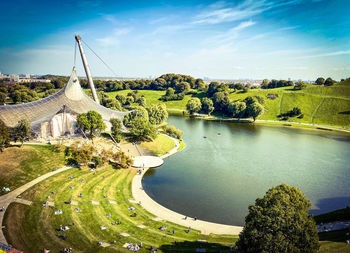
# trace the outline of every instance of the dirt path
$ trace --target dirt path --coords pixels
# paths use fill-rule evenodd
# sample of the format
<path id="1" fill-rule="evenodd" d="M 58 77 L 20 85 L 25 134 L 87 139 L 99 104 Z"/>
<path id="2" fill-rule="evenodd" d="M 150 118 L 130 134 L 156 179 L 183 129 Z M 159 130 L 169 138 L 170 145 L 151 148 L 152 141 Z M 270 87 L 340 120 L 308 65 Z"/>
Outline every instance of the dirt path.
<path id="1" fill-rule="evenodd" d="M 72 167 L 65 166 L 57 170 L 50 172 L 39 177 L 14 190 L 14 191 L 8 193 L 0 197 L 0 207 L 4 207 L 6 209 L 11 203 L 16 201 L 18 202 L 17 196 L 18 196 L 36 184 L 54 175 L 62 172 L 72 168 Z M 6 244 L 7 244 L 7 242 L 2 230 L 1 228 L 0 235 L 0 242 Z M 6 211 L 1 211 L 3 212 L 0 212 L 0 224 L 3 224 L 3 220 L 5 212 Z"/>

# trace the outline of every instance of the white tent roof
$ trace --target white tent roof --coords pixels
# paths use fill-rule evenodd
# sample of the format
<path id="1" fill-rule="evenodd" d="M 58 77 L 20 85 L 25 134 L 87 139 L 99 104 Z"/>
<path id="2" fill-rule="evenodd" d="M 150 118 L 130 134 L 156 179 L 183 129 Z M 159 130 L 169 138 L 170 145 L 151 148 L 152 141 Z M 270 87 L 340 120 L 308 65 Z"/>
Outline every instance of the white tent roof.
<path id="1" fill-rule="evenodd" d="M 75 112 L 79 114 L 94 110 L 102 115 L 103 120 L 108 121 L 112 118 L 117 118 L 122 120 L 125 115 L 130 112 L 122 112 L 109 109 L 97 103 L 88 96 L 81 88 L 75 67 L 73 70 L 69 80 L 65 87 L 56 93 L 43 99 L 23 104 L 0 106 L 0 119 L 9 127 L 14 127 L 20 119 L 27 119 L 33 126 L 50 119 L 65 105 L 67 106 Z"/>

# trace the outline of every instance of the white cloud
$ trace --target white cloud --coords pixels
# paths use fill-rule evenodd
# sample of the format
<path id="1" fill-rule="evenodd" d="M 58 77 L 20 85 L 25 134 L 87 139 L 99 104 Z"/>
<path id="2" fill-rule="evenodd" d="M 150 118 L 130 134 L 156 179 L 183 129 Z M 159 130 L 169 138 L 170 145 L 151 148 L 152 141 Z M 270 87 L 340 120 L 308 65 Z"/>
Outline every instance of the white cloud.
<path id="1" fill-rule="evenodd" d="M 106 47 L 115 45 L 113 46 L 119 45 L 122 37 L 130 32 L 132 29 L 127 27 L 123 27 L 121 28 L 115 28 L 111 34 L 102 38 L 97 38 L 96 41 L 101 45 Z"/>
<path id="2" fill-rule="evenodd" d="M 302 56 L 296 58 L 298 59 L 315 58 L 320 57 L 328 57 L 335 56 L 346 55 L 350 55 L 350 50 L 345 50 L 341 51 L 338 51 L 325 53 L 310 55 Z"/>
<path id="3" fill-rule="evenodd" d="M 246 0 L 241 3 L 235 6 L 229 3 L 223 1 L 217 2 L 211 5 L 205 10 L 201 12 L 201 13 L 194 17 L 193 24 L 217 24 L 219 23 L 236 21 L 251 18 L 268 10 L 274 8 L 290 5 L 296 4 L 300 2 L 300 0 L 291 0 L 287 1 L 281 0 L 277 1 L 257 0 Z"/>
<path id="4" fill-rule="evenodd" d="M 234 39 L 235 39 L 239 36 L 239 32 L 247 28 L 256 24 L 255 22 L 251 21 L 245 21 L 238 24 L 238 25 L 216 36 L 213 37 L 208 41 L 217 44 L 219 44 L 232 43 Z"/>

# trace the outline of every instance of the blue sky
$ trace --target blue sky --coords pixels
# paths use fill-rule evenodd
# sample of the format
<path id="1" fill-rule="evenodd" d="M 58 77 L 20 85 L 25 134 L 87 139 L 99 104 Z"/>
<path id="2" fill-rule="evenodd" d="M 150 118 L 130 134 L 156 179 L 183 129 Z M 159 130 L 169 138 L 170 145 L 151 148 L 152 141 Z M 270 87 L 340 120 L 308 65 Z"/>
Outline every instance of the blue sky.
<path id="1" fill-rule="evenodd" d="M 229 79 L 247 78 L 306 79 L 314 80 L 317 76 L 332 77 L 336 79 L 350 77 L 350 0 L 256 0 L 222 1 L 94 1 L 86 0 L 52 1 L 1 0 L 0 31 L 0 72 L 5 73 L 60 74 L 69 76 L 74 60 L 74 34 L 79 34 L 112 68 L 118 76 L 131 77 L 155 77 L 165 73 L 178 73 L 201 77 Z M 85 47 L 93 76 L 114 76 L 111 72 Z M 77 63 L 79 75 L 84 75 L 79 57 Z"/>

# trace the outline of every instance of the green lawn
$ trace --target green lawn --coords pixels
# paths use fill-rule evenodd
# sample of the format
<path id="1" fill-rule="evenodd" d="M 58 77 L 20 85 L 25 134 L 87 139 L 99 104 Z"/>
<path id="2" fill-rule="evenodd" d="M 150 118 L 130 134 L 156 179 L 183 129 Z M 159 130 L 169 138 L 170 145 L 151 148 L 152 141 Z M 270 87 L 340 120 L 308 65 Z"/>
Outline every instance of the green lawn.
<path id="1" fill-rule="evenodd" d="M 189 234 L 185 232 L 187 228 L 169 222 L 153 220 L 154 216 L 137 204 L 128 202 L 132 198 L 131 191 L 131 181 L 137 171 L 136 169 L 116 170 L 109 167 L 99 168 L 96 175 L 89 171 L 74 169 L 64 172 L 39 184 L 22 194 L 22 198 L 34 201 L 31 206 L 15 203 L 8 208 L 3 225 L 7 226 L 4 230 L 8 243 L 26 252 L 38 252 L 44 248 L 49 249 L 53 252 L 58 252 L 65 247 L 72 247 L 75 252 L 129 252 L 122 246 L 126 243 L 143 243 L 144 247 L 140 252 L 150 252 L 145 249 L 151 246 L 162 249 L 157 252 L 194 252 L 195 248 L 202 246 L 213 251 L 222 250 L 221 252 L 229 252 L 227 246 L 235 243 L 237 237 L 231 236 L 201 235 L 199 231 L 192 230 Z M 49 194 L 51 196 L 50 201 L 54 201 L 56 210 L 61 209 L 64 213 L 60 215 L 54 215 L 54 210 L 48 207 L 43 207 L 42 203 L 46 201 Z M 61 225 L 69 225 L 69 230 L 64 232 L 55 230 Z M 78 205 L 65 204 L 70 198 L 78 203 Z M 110 244 L 105 248 L 97 245 L 99 241 Z M 68 239 L 64 240 L 57 237 L 57 233 L 66 235 Z M 203 244 L 195 242 L 200 239 L 206 240 L 210 243 Z M 175 229 L 175 236 L 169 235 L 167 231 Z M 121 225 L 111 225 L 111 222 L 121 221 Z M 167 226 L 166 232 L 158 229 L 162 226 Z M 92 200 L 99 201 L 99 205 L 92 205 Z M 137 212 L 137 217 L 129 217 L 133 212 Z M 130 237 L 124 237 L 120 233 L 128 233 Z M 74 211 L 75 208 L 81 208 L 81 213 Z M 108 200 L 114 200 L 118 204 L 111 204 Z M 135 211 L 129 211 L 127 207 L 134 207 Z M 107 230 L 101 230 L 99 226 L 106 226 Z M 77 197 L 80 193 L 84 194 L 82 198 Z M 172 245 L 173 240 L 177 242 L 176 246 Z M 74 190 L 68 187 L 74 185 Z M 144 225 L 144 229 L 137 226 Z M 75 179 L 69 179 L 72 175 Z M 57 194 L 51 194 L 54 190 Z M 106 217 L 109 213 L 112 217 Z M 81 182 L 82 178 L 86 182 Z"/>
<path id="2" fill-rule="evenodd" d="M 343 230 L 329 232 L 319 233 L 320 245 L 321 246 L 319 251 L 317 252 L 322 253 L 350 253 L 350 244 L 346 244 L 345 241 L 349 239 L 350 239 L 350 236 L 346 236 L 346 233 L 350 233 L 350 229 L 347 229 Z"/>
<path id="3" fill-rule="evenodd" d="M 265 120 L 282 120 L 276 116 L 290 110 L 294 107 L 299 107 L 303 113 L 304 117 L 300 119 L 296 117 L 290 117 L 288 121 L 304 123 L 318 124 L 325 125 L 350 128 L 350 81 L 346 81 L 329 87 L 322 87 L 315 85 L 309 85 L 303 90 L 294 90 L 290 87 L 286 87 L 273 89 L 251 89 L 246 93 L 230 90 L 229 97 L 233 100 L 238 100 L 246 98 L 248 96 L 260 96 L 265 99 L 264 112 L 259 118 Z M 159 99 L 166 91 L 139 90 L 137 94 L 145 96 L 147 105 L 161 103 Z M 194 96 L 199 97 L 203 97 L 205 93 L 201 93 L 194 95 L 186 95 L 184 99 L 180 101 L 169 101 L 165 102 L 168 109 L 178 109 L 185 110 L 187 101 Z M 105 93 L 111 97 L 114 98 L 117 93 L 126 95 L 132 90 L 123 90 L 121 91 Z M 267 98 L 267 94 L 278 94 L 277 98 L 273 100 Z M 182 114 L 182 112 L 173 111 L 172 113 Z"/>
<path id="4" fill-rule="evenodd" d="M 21 148 L 16 146 L 7 148 L 0 155 L 0 174 L 1 172 L 0 183 L 0 187 L 8 187 L 12 190 L 38 177 L 39 176 L 51 171 L 55 168 L 59 168 L 63 166 L 65 162 L 63 152 L 54 149 L 54 146 L 50 145 L 25 145 Z M 0 194 L 4 194 L 2 191 Z"/>
<path id="5" fill-rule="evenodd" d="M 141 90 L 138 90 L 138 95 L 141 96 L 143 95 L 146 99 L 146 104 L 149 105 L 161 103 L 165 103 L 167 107 L 167 108 L 182 109 L 186 109 L 186 105 L 188 101 L 192 98 L 192 95 L 186 95 L 184 99 L 182 100 L 170 101 L 164 102 L 160 100 L 161 96 L 165 94 L 165 91 L 142 90 Z M 106 92 L 105 94 L 109 96 L 111 98 L 115 98 L 116 94 L 121 94 L 126 96 L 129 92 L 133 92 L 130 90 L 120 90 L 122 91 L 110 92 Z M 195 95 L 200 97 L 202 93 Z"/>
<path id="6" fill-rule="evenodd" d="M 151 142 L 143 142 L 139 145 L 143 148 L 152 151 L 154 155 L 162 155 L 168 152 L 174 148 L 176 146 L 175 145 L 174 141 L 170 138 L 164 135 L 157 135 L 156 139 L 155 139 Z"/>

